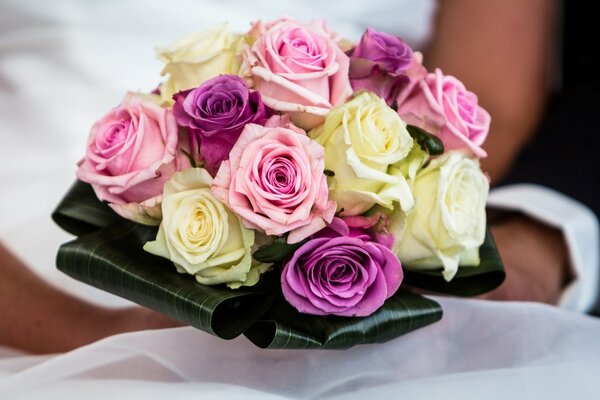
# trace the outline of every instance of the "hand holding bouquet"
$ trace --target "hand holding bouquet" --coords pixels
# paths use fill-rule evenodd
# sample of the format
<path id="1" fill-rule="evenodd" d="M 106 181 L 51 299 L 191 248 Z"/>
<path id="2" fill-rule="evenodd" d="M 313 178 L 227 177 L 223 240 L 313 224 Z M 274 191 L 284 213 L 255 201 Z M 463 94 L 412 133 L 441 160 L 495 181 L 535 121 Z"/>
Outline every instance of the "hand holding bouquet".
<path id="1" fill-rule="evenodd" d="M 477 162 L 486 153 L 480 148 L 489 130 L 490 116 L 460 81 L 437 70 L 429 74 L 422 64 L 422 56 L 396 37 L 368 28 L 356 46 L 340 39 L 322 20 L 304 24 L 287 18 L 267 23 L 256 22 L 246 34 L 229 33 L 225 25 L 183 39 L 158 52 L 167 78 L 153 94 L 131 93 L 92 127 L 86 153 L 77 170 L 78 182 L 56 211 L 55 220 L 80 238 L 60 248 L 58 266 L 75 277 L 148 306 L 224 338 L 244 333 L 260 347 L 346 347 L 359 343 L 386 340 L 435 321 L 442 315 L 438 304 L 406 289 L 410 285 L 452 294 L 475 295 L 499 285 L 504 275 L 491 241 L 486 239 L 485 203 L 490 183 Z"/>

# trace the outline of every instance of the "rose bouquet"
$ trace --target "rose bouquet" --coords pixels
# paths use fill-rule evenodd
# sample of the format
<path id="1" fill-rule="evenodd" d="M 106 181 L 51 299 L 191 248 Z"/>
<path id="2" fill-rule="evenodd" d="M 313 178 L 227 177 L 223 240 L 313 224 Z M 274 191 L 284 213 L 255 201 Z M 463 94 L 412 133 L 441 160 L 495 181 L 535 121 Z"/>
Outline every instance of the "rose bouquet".
<path id="1" fill-rule="evenodd" d="M 339 38 L 321 21 L 302 24 L 289 18 L 267 23 L 257 22 L 244 34 L 230 33 L 226 25 L 185 38 L 158 52 L 166 78 L 153 93 L 128 93 L 120 104 L 92 126 L 84 159 L 79 163 L 77 181 L 54 213 L 55 221 L 79 238 L 60 247 L 57 266 L 73 277 L 155 309 L 225 339 L 244 334 L 260 347 L 347 347 L 360 343 L 385 341 L 441 319 L 439 304 L 410 290 L 411 286 L 448 294 L 475 295 L 497 287 L 505 275 L 486 228 L 485 205 L 489 184 L 478 163 L 491 118 L 460 81 L 437 70 L 430 74 L 422 64 L 422 56 L 397 37 L 368 28 L 356 46 Z"/>

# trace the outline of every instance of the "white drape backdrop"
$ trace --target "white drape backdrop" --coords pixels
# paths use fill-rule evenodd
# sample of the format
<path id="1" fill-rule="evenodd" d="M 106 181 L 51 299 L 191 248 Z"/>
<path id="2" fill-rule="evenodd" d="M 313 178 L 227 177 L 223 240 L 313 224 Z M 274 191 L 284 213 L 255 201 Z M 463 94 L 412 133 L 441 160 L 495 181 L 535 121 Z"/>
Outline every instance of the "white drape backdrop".
<path id="1" fill-rule="evenodd" d="M 66 354 L 35 357 L 0 348 L 0 399 L 126 398 L 130 399 L 201 398 L 367 398 L 530 399 L 597 399 L 600 392 L 596 379 L 600 372 L 600 320 L 541 305 L 452 299 L 439 299 L 446 313 L 441 322 L 383 345 L 362 346 L 345 351 L 269 351 L 257 349 L 242 337 L 228 343 L 191 328 L 135 333 L 113 337 Z M 121 306 L 127 302 L 61 275 L 53 266 L 57 246 L 70 238 L 51 223 L 49 214 L 73 180 L 76 161 L 82 156 L 87 132 L 94 121 L 119 102 L 127 90 L 150 90 L 158 83 L 161 66 L 154 58 L 153 46 L 164 45 L 183 34 L 203 29 L 229 18 L 234 28 L 244 30 L 251 20 L 287 14 L 302 19 L 325 17 L 338 32 L 356 40 L 366 24 L 404 36 L 415 44 L 426 39 L 434 2 L 411 0 L 389 2 L 384 0 L 308 1 L 133 1 L 84 2 L 67 0 L 49 2 L 4 0 L 0 6 L 0 237 L 46 279 L 67 291 L 104 305 Z"/>

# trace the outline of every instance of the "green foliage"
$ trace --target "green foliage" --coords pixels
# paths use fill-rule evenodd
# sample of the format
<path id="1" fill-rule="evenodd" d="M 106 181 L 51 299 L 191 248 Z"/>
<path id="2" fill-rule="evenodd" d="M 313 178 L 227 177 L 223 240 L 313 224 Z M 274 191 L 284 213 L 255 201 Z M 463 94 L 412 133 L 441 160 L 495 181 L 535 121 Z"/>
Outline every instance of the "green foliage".
<path id="1" fill-rule="evenodd" d="M 292 244 L 287 244 L 287 237 L 277 237 L 272 242 L 261 247 L 253 253 L 253 258 L 259 262 L 270 263 L 282 263 L 288 260 L 293 256 L 294 252 L 304 244 L 307 240 Z"/>
<path id="2" fill-rule="evenodd" d="M 77 181 L 53 213 L 54 220 L 64 229 L 80 237 L 61 246 L 57 258 L 57 266 L 62 271 L 76 279 L 133 301 L 224 339 L 230 339 L 244 334 L 258 346 L 266 348 L 347 348 L 357 344 L 383 342 L 438 321 L 442 316 L 442 309 L 435 301 L 402 288 L 376 312 L 368 317 L 354 318 L 331 316 L 324 317 L 301 314 L 288 304 L 282 296 L 280 286 L 280 269 L 276 267 L 264 275 L 255 287 L 231 290 L 223 285 L 209 286 L 199 284 L 192 276 L 178 273 L 169 261 L 144 252 L 142 247 L 145 242 L 155 238 L 157 228 L 140 225 L 120 218 L 106 205 L 98 201 L 89 185 Z M 457 283 L 443 284 L 440 271 L 416 272 L 406 271 L 405 283 L 445 293 L 464 295 L 477 294 L 498 284 L 504 273 L 492 240 L 488 238 L 481 251 L 482 265 L 478 268 L 460 268 Z M 290 257 L 301 244 L 288 245 L 284 238 L 279 238 L 257 250 L 254 255 L 257 260 L 279 264 Z"/>
<path id="3" fill-rule="evenodd" d="M 411 125 L 407 125 L 407 129 L 412 138 L 419 144 L 421 148 L 429 154 L 433 156 L 442 154 L 444 151 L 444 147 L 442 141 L 436 136 L 431 134 L 420 128 L 416 126 Z"/>

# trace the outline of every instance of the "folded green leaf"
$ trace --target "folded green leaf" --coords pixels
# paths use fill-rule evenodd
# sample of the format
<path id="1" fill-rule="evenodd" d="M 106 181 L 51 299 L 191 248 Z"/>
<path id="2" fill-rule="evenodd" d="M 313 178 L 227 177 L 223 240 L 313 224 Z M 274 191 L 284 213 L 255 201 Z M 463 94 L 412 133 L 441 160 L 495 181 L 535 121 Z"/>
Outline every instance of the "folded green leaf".
<path id="1" fill-rule="evenodd" d="M 78 236 L 98 229 L 123 220 L 107 204 L 99 201 L 90 185 L 80 181 L 76 181 L 71 187 L 52 215 L 53 220 L 62 228 L 68 232 Z"/>
<path id="2" fill-rule="evenodd" d="M 228 289 L 224 286 L 209 286 L 200 284 L 190 275 L 178 273 L 170 261 L 152 255 L 143 251 L 142 244 L 156 236 L 156 229 L 122 220 L 118 223 L 92 233 L 87 234 L 74 241 L 62 245 L 58 253 L 57 264 L 59 269 L 74 278 L 170 316 L 194 327 L 227 339 L 234 338 L 242 333 L 267 311 L 274 299 L 279 280 L 276 273 L 268 273 L 259 285 L 250 288 Z"/>
<path id="3" fill-rule="evenodd" d="M 222 285 L 208 286 L 197 283 L 192 276 L 177 273 L 169 261 L 142 251 L 141 245 L 155 236 L 157 229 L 125 221 L 121 222 L 88 234 L 61 246 L 57 260 L 58 269 L 75 278 L 87 283 L 168 315 L 185 323 L 225 339 L 230 339 L 244 333 L 256 344 L 262 347 L 279 348 L 345 348 L 362 343 L 383 342 L 437 321 L 442 315 L 440 306 L 431 300 L 402 290 L 388 300 L 382 308 L 374 314 L 364 318 L 322 317 L 300 314 L 282 298 L 279 286 L 279 276 L 277 271 L 267 273 L 256 287 L 231 290 Z"/>
<path id="4" fill-rule="evenodd" d="M 344 348 L 363 343 L 383 342 L 437 321 L 443 316 L 439 305 L 431 300 L 403 289 L 387 300 L 383 307 L 371 316 L 362 318 L 324 317 L 299 314 L 281 296 L 279 268 L 264 275 L 259 284 L 251 288 L 229 289 L 223 285 L 215 286 L 200 285 L 192 276 L 177 273 L 171 262 L 144 252 L 141 246 L 156 236 L 156 228 L 136 224 L 120 218 L 105 204 L 97 200 L 90 186 L 76 181 L 52 216 L 60 226 L 81 237 L 60 247 L 57 259 L 58 268 L 76 279 L 171 316 L 185 323 L 225 339 L 233 338 L 243 333 L 258 346 L 268 348 Z M 405 271 L 405 283 L 444 293 L 464 295 L 477 294 L 496 286 L 503 280 L 504 273 L 492 240 L 489 236 L 481 250 L 482 265 L 475 268 L 460 268 L 456 278 L 449 284 L 445 282 L 438 271 Z M 254 253 L 263 261 L 279 263 L 288 258 L 300 244 L 289 246 L 282 237 Z"/>
<path id="5" fill-rule="evenodd" d="M 401 288 L 397 293 L 387 300 L 380 309 L 368 317 L 356 318 L 333 316 L 326 317 L 301 314 L 285 301 L 284 297 L 279 297 L 267 314 L 246 331 L 245 335 L 256 345 L 263 348 L 329 348 L 333 349 L 350 347 L 356 344 L 379 343 L 387 341 L 440 320 L 442 316 L 442 310 L 438 303 L 430 299 L 412 293 Z"/>

